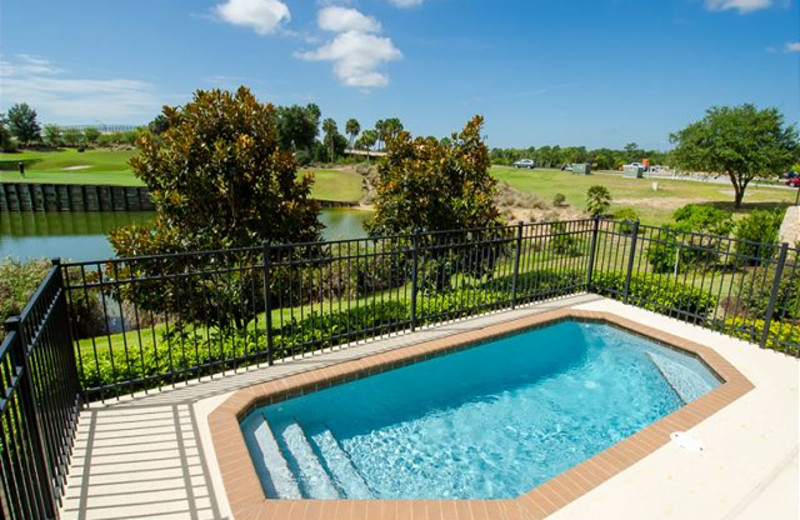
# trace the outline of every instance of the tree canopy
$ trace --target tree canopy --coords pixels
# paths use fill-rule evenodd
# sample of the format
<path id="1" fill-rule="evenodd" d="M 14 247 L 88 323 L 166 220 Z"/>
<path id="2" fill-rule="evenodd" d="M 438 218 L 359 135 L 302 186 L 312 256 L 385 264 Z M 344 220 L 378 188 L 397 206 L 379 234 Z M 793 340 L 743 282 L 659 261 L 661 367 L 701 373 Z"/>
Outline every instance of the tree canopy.
<path id="1" fill-rule="evenodd" d="M 279 107 L 274 111 L 277 121 L 280 147 L 286 150 L 300 150 L 311 151 L 319 132 L 321 112 L 318 106 L 312 103 L 305 106 L 296 105 Z"/>
<path id="2" fill-rule="evenodd" d="M 221 332 L 247 326 L 250 310 L 263 305 L 263 296 L 251 289 L 260 283 L 259 272 L 251 267 L 260 259 L 260 250 L 231 249 L 270 243 L 315 241 L 320 239 L 319 204 L 309 198 L 312 178 L 309 174 L 299 177 L 293 153 L 280 147 L 274 106 L 259 102 L 247 88 L 241 87 L 234 93 L 219 90 L 197 91 L 191 102 L 182 107 L 164 107 L 163 114 L 169 123 L 159 136 L 145 130 L 137 142 L 140 153 L 130 160 L 134 173 L 149 187 L 157 213 L 149 225 L 123 227 L 112 232 L 109 239 L 119 257 L 227 249 L 224 265 L 240 267 L 217 275 L 220 259 L 213 254 L 172 257 L 169 262 L 139 262 L 131 264 L 132 276 L 148 277 L 203 270 L 208 276 L 170 279 L 128 287 L 120 296 L 134 301 L 141 309 L 160 313 L 179 308 L 183 320 L 213 322 Z"/>
<path id="3" fill-rule="evenodd" d="M 163 113 L 168 121 L 167 129 L 157 138 L 151 131 L 144 132 L 137 143 L 140 153 L 130 161 L 134 172 L 150 189 L 157 210 L 153 226 L 146 234 L 127 227 L 112 234 L 111 240 L 119 256 L 170 250 L 200 250 L 254 245 L 266 240 L 274 242 L 315 240 L 319 238 L 318 204 L 309 198 L 312 179 L 309 175 L 297 177 L 297 166 L 290 150 L 280 148 L 274 108 L 271 104 L 260 104 L 247 88 L 242 87 L 235 93 L 219 90 L 197 91 L 192 101 L 183 107 L 165 107 Z"/>
<path id="4" fill-rule="evenodd" d="M 9 127 L 11 134 L 17 138 L 20 143 L 24 146 L 33 141 L 38 141 L 41 137 L 41 129 L 37 119 L 37 112 L 24 102 L 20 104 L 16 104 L 9 109 L 7 116 Z"/>
<path id="5" fill-rule="evenodd" d="M 481 136 L 483 117 L 476 116 L 458 133 L 452 135 L 449 144 L 431 137 L 414 139 L 408 132 L 402 130 L 389 140 L 388 154 L 379 165 L 375 219 L 370 226 L 371 234 L 390 234 L 411 232 L 418 228 L 426 231 L 483 227 L 491 226 L 500 223 L 500 214 L 493 200 L 496 189 L 496 181 L 489 173 L 489 152 Z"/>
<path id="6" fill-rule="evenodd" d="M 737 208 L 741 206 L 747 187 L 752 180 L 759 177 L 776 177 L 795 162 L 800 156 L 800 145 L 797 131 L 793 125 L 786 125 L 782 114 L 775 108 L 759 109 L 751 103 L 733 107 L 713 107 L 707 110 L 705 117 L 671 136 L 671 140 L 677 145 L 673 153 L 677 165 L 685 168 L 715 174 L 728 175 L 734 188 L 734 203 Z"/>

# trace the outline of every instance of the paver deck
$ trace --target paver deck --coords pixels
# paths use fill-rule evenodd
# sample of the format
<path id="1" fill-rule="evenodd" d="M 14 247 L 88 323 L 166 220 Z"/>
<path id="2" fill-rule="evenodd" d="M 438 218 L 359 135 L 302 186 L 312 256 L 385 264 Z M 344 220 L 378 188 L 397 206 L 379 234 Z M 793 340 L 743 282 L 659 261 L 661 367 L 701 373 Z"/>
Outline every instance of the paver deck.
<path id="1" fill-rule="evenodd" d="M 63 511 L 64 518 L 117 520 L 125 518 L 170 519 L 233 519 L 220 474 L 209 429 L 208 415 L 238 389 L 318 368 L 562 308 L 613 313 L 711 348 L 733 364 L 756 388 L 690 430 L 707 447 L 701 455 L 683 451 L 675 444 L 666 445 L 553 514 L 550 519 L 598 518 L 598 510 L 613 518 L 796 519 L 800 514 L 798 496 L 799 366 L 798 360 L 656 314 L 589 294 L 461 321 L 314 356 L 198 382 L 168 390 L 93 405 L 82 412 Z M 407 517 L 417 518 L 411 507 Z"/>

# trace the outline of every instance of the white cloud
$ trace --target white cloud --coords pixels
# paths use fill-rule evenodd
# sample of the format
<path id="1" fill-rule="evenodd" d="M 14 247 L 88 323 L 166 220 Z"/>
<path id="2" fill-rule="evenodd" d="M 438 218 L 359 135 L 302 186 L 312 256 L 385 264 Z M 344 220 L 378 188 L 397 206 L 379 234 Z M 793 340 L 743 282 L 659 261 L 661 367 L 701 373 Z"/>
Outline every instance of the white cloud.
<path id="1" fill-rule="evenodd" d="M 402 58 L 402 54 L 389 37 L 379 36 L 381 25 L 374 17 L 364 15 L 356 9 L 338 6 L 328 6 L 321 9 L 317 20 L 319 28 L 323 30 L 338 33 L 333 39 L 312 51 L 295 53 L 298 58 L 311 61 L 333 61 L 333 71 L 344 86 L 367 88 L 386 87 L 389 83 L 389 76 L 379 70 L 383 64 Z"/>
<path id="2" fill-rule="evenodd" d="M 15 103 L 26 102 L 38 111 L 41 120 L 45 122 L 70 123 L 89 123 L 101 120 L 107 123 L 139 123 L 154 117 L 162 105 L 153 84 L 137 80 L 119 78 L 113 79 L 86 79 L 63 77 L 66 72 L 41 58 L 25 55 L 18 55 L 12 61 L 0 56 L 0 97 L 3 101 L 4 109 Z"/>
<path id="3" fill-rule="evenodd" d="M 800 52 L 800 41 L 796 42 L 787 42 L 785 46 L 785 52 L 789 53 Z"/>
<path id="4" fill-rule="evenodd" d="M 316 61 L 330 61 L 334 63 L 333 69 L 342 84 L 347 86 L 367 88 L 388 86 L 389 80 L 388 75 L 377 70 L 384 63 L 402 58 L 401 52 L 396 48 L 391 39 L 357 31 L 349 31 L 337 35 L 333 40 L 313 51 L 296 54 L 302 59 Z"/>
<path id="5" fill-rule="evenodd" d="M 738 10 L 740 14 L 745 14 L 771 7 L 773 4 L 773 0 L 705 0 L 705 6 L 707 10 L 714 11 Z"/>
<path id="6" fill-rule="evenodd" d="M 422 4 L 426 0 L 389 0 L 391 4 L 397 7 L 402 8 L 408 8 L 417 6 Z"/>
<path id="7" fill-rule="evenodd" d="M 215 6 L 215 12 L 220 19 L 231 24 L 252 28 L 257 34 L 264 35 L 271 34 L 277 31 L 280 26 L 291 19 L 291 15 L 287 5 L 279 0 L 226 0 L 226 2 Z"/>
<path id="8" fill-rule="evenodd" d="M 355 9 L 338 6 L 323 7 L 319 12 L 317 22 L 320 29 L 327 31 L 337 32 L 358 31 L 363 32 L 376 33 L 381 31 L 381 24 L 373 17 L 365 15 Z"/>

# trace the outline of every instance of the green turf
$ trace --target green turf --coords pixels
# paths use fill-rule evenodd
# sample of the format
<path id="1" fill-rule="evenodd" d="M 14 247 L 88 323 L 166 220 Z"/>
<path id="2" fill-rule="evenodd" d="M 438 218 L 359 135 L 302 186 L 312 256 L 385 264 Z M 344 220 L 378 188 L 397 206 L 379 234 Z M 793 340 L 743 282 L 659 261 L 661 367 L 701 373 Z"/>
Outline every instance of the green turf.
<path id="1" fill-rule="evenodd" d="M 354 202 L 359 201 L 362 197 L 362 178 L 359 174 L 347 171 L 329 170 L 309 170 L 314 174 L 315 182 L 312 188 L 312 197 L 318 199 L 325 200 Z"/>
<path id="2" fill-rule="evenodd" d="M 26 168 L 25 181 L 39 183 L 70 184 L 86 184 L 136 186 L 144 185 L 134 175 L 128 163 L 129 159 L 137 152 L 129 150 L 112 151 L 108 150 L 90 150 L 80 153 L 73 149 L 66 149 L 53 152 L 28 152 L 9 154 L 0 154 L 0 163 L 7 163 L 4 171 L 0 171 L 0 182 L 18 182 L 23 180 L 16 170 L 16 164 L 20 161 L 35 161 Z M 312 197 L 325 200 L 358 202 L 362 196 L 362 177 L 354 172 L 331 170 L 312 170 L 316 180 L 312 190 Z M 79 169 L 66 169 L 77 166 L 87 166 Z"/>
<path id="3" fill-rule="evenodd" d="M 619 174 L 612 173 L 583 176 L 555 170 L 538 169 L 534 170 L 522 170 L 509 167 L 494 166 L 491 172 L 499 180 L 506 182 L 519 191 L 536 195 L 544 201 L 550 203 L 558 192 L 564 194 L 568 204 L 578 209 L 584 210 L 586 192 L 592 185 L 605 185 L 609 190 L 613 199 L 611 211 L 625 205 L 635 209 L 643 223 L 657 225 L 669 222 L 675 209 L 687 203 L 708 203 L 733 211 L 733 193 L 731 185 L 695 181 L 639 179 L 624 178 Z M 737 213 L 743 213 L 756 208 L 770 208 L 795 202 L 796 193 L 792 190 L 750 186 L 746 191 L 745 204 Z M 659 191 L 652 191 L 652 182 L 658 182 Z"/>
<path id="4" fill-rule="evenodd" d="M 25 181 L 30 182 L 64 184 L 97 184 L 131 186 L 143 185 L 133 174 L 127 162 L 136 152 L 128 150 L 113 151 L 109 150 L 89 150 L 82 152 L 72 149 L 66 149 L 53 152 L 27 152 L 16 154 L 0 154 L 0 162 L 12 164 L 21 161 L 35 161 L 26 168 Z M 0 182 L 17 182 L 23 179 L 15 169 L 10 171 L 0 171 Z"/>

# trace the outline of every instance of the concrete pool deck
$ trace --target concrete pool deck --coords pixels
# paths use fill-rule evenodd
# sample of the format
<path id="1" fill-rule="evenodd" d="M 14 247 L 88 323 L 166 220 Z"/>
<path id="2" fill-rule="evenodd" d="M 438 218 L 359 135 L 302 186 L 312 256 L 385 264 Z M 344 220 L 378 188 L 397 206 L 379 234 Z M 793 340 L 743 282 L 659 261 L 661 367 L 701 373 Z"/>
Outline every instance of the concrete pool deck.
<path id="1" fill-rule="evenodd" d="M 239 389 L 304 372 L 559 309 L 571 308 L 584 311 L 611 313 L 713 349 L 736 368 L 756 387 L 688 431 L 706 445 L 702 453 L 691 453 L 670 442 L 547 517 L 555 519 L 604 517 L 624 518 L 748 518 L 795 519 L 800 511 L 798 503 L 798 382 L 799 360 L 650 312 L 591 295 L 583 295 L 487 315 L 362 344 L 345 349 L 182 386 L 175 389 L 92 406 L 82 411 L 62 517 L 83 519 L 162 518 L 233 519 L 210 433 L 208 416 Z M 314 507 L 300 507 L 273 518 L 305 517 Z M 428 518 L 427 509 L 410 509 L 407 518 Z M 384 518 L 383 512 L 374 511 L 368 518 Z M 497 518 L 512 518 L 500 509 Z M 515 518 L 526 518 L 522 511 Z"/>

